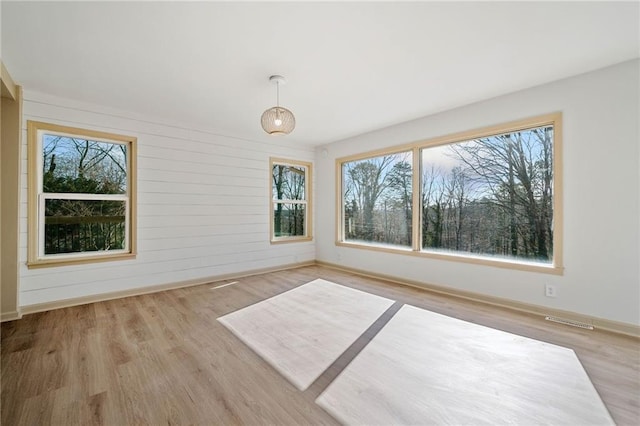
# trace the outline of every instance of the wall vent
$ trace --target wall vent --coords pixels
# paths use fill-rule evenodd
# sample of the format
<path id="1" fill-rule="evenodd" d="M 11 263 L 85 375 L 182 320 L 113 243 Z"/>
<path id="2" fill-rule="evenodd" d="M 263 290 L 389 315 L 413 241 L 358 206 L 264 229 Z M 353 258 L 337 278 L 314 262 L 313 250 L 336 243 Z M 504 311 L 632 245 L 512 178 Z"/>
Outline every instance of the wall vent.
<path id="1" fill-rule="evenodd" d="M 578 321 L 570 320 L 552 316 L 545 316 L 545 320 L 546 320 L 566 325 L 580 328 L 584 329 L 593 330 L 594 328 L 592 325 L 584 323 Z"/>

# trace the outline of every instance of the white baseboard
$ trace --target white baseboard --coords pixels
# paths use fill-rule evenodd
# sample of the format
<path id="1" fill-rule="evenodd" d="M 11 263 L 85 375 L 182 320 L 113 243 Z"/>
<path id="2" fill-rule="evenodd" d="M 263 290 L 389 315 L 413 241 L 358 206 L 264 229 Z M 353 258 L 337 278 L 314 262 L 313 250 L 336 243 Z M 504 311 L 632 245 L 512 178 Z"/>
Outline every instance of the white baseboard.
<path id="1" fill-rule="evenodd" d="M 411 280 L 404 279 L 390 275 L 373 273 L 358 269 L 323 261 L 315 261 L 318 265 L 371 278 L 384 280 L 398 284 L 409 286 L 449 296 L 500 307 L 542 316 L 551 316 L 584 323 L 591 325 L 595 328 L 633 337 L 640 338 L 640 326 L 591 316 L 542 306 L 515 301 L 483 294 L 454 289 Z"/>
<path id="2" fill-rule="evenodd" d="M 132 289 L 86 296 L 36 304 L 21 306 L 21 312 L 23 315 L 80 305 L 152 293 L 163 291 L 212 283 L 220 281 L 237 279 L 250 276 L 308 266 L 315 265 L 315 261 L 308 261 L 284 265 L 276 267 L 256 269 L 239 273 L 235 273 L 206 277 L 190 280 Z M 2 320 L 4 322 L 4 314 Z"/>

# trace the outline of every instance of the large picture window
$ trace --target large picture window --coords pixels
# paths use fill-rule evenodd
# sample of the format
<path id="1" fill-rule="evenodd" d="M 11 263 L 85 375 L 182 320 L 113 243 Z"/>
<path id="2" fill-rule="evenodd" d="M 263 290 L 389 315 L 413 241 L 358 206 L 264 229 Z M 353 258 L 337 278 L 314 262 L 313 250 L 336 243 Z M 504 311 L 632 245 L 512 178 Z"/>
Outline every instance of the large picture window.
<path id="1" fill-rule="evenodd" d="M 386 245 L 411 247 L 412 235 L 412 151 L 406 151 L 342 163 L 342 189 L 344 228 L 344 240 L 348 241 Z"/>
<path id="2" fill-rule="evenodd" d="M 371 155 L 355 156 L 338 160 L 340 194 L 338 244 L 371 249 L 410 251 L 414 254 L 470 262 L 556 273 L 561 273 L 561 247 L 560 146 L 561 128 L 560 113 L 418 143 Z"/>
<path id="3" fill-rule="evenodd" d="M 422 168 L 422 249 L 430 251 L 459 252 L 551 263 L 553 256 L 553 125 L 546 125 L 538 127 L 469 140 L 421 150 Z"/>
<path id="4" fill-rule="evenodd" d="M 135 138 L 38 122 L 28 121 L 29 163 L 29 266 L 46 266 L 103 260 L 135 256 Z"/>
<path id="5" fill-rule="evenodd" d="M 272 158 L 270 162 L 271 186 L 271 242 L 289 242 L 312 239 L 311 228 L 311 163 Z"/>

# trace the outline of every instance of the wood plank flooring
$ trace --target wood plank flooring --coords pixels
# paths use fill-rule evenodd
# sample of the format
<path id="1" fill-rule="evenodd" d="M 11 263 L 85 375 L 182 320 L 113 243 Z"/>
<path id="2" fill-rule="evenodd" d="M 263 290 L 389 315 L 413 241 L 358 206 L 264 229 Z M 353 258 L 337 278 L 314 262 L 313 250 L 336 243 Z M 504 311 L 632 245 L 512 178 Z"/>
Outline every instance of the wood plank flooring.
<path id="1" fill-rule="evenodd" d="M 20 320 L 2 324 L 1 420 L 3 425 L 53 425 L 267 424 L 289 425 L 310 424 L 330 425 L 338 423 L 313 401 L 350 358 L 348 352 L 360 350 L 368 337 L 364 336 L 306 391 L 299 391 L 218 322 L 216 318 L 318 278 L 324 279 L 453 317 L 574 349 L 615 421 L 620 425 L 640 425 L 640 340 L 606 332 L 584 330 L 547 322 L 540 317 L 457 299 L 318 266 L 300 268 L 243 278 L 236 284 L 217 289 L 211 284 L 28 315 Z"/>

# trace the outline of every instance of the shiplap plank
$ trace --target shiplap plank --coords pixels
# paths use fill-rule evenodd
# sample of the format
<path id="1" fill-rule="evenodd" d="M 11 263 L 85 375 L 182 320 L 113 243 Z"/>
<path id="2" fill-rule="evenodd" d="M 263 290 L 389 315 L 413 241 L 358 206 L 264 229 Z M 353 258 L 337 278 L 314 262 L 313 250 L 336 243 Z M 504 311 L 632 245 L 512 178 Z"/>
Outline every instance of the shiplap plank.
<path id="1" fill-rule="evenodd" d="M 187 217 L 189 218 L 172 216 L 139 216 L 139 221 L 145 223 L 146 226 L 157 227 L 174 226 L 187 228 L 192 227 L 203 227 L 214 223 L 217 225 L 223 225 L 229 227 L 237 226 L 238 221 L 242 221 L 243 225 L 262 225 L 266 226 L 268 223 L 268 217 L 260 215 L 246 215 L 224 216 L 218 216 L 214 222 L 212 217 L 205 215 L 191 215 Z"/>
<path id="2" fill-rule="evenodd" d="M 189 185 L 184 184 L 181 191 L 156 193 L 144 192 L 145 199 L 149 199 L 155 204 L 169 204 L 173 203 L 184 204 L 200 204 L 204 203 L 211 204 L 227 204 L 246 201 L 248 199 L 265 199 L 269 197 L 265 186 L 257 187 L 247 187 L 239 188 L 215 186 L 208 193 L 192 192 Z M 253 204 L 258 204 L 254 201 Z"/>
<path id="3" fill-rule="evenodd" d="M 202 194 L 221 193 L 227 195 L 235 195 L 240 189 L 244 193 L 246 189 L 252 189 L 257 191 L 259 187 L 266 187 L 264 176 L 258 177 L 242 177 L 218 176 L 213 180 L 202 183 L 189 183 L 189 189 L 192 194 Z M 164 193 L 169 194 L 184 191 L 186 183 L 169 182 L 145 180 L 138 183 L 143 187 L 145 193 Z M 267 195 L 263 188 L 261 188 L 262 194 L 258 195 Z"/>
<path id="4" fill-rule="evenodd" d="M 248 170 L 240 171 L 240 165 L 233 167 L 223 167 L 219 166 L 211 167 L 205 167 L 199 164 L 189 164 L 180 169 L 174 162 L 170 165 L 158 165 L 154 168 L 148 167 L 140 167 L 138 174 L 139 181 L 151 181 L 172 183 L 203 184 L 214 182 L 220 177 L 225 178 L 231 178 L 235 177 L 244 178 L 250 176 L 266 179 L 267 175 L 267 170 L 262 170 L 257 173 L 252 173 Z M 168 160 L 163 160 L 168 163 L 172 163 Z"/>
<path id="5" fill-rule="evenodd" d="M 241 163 L 248 169 L 263 169 L 265 155 L 256 156 L 248 155 L 246 159 L 238 156 L 221 155 L 217 153 L 205 153 L 189 151 L 187 146 L 183 149 L 178 148 L 168 149 L 144 146 L 139 151 L 139 158 L 143 161 L 149 159 L 158 159 L 162 160 L 169 159 L 173 162 L 185 162 L 197 164 L 214 165 L 221 165 L 237 163 Z"/>
<path id="6" fill-rule="evenodd" d="M 186 225 L 169 227 L 167 226 L 150 226 L 145 220 L 145 227 L 138 227 L 139 239 L 153 241 L 157 239 L 171 239 L 190 238 L 196 236 L 206 236 L 210 235 L 217 236 L 228 236 L 232 237 L 237 235 L 240 239 L 241 235 L 258 234 L 267 234 L 269 228 L 264 224 L 247 224 L 240 229 L 232 228 L 228 226 L 219 224 L 211 225 L 211 224 L 191 226 Z"/>
<path id="7" fill-rule="evenodd" d="M 96 112 L 80 107 L 60 105 L 60 101 L 67 104 L 68 100 L 57 100 L 58 104 L 54 104 L 55 100 L 46 103 L 26 98 L 23 104 L 23 117 L 30 120 L 45 121 L 55 121 L 60 124 L 78 127 L 90 127 L 94 130 L 129 133 L 155 135 L 180 139 L 187 139 L 189 135 L 188 129 L 140 120 L 127 118 L 125 112 L 119 115 Z"/>
<path id="8" fill-rule="evenodd" d="M 257 234 L 254 233 L 250 234 L 224 235 L 195 236 L 182 238 L 160 239 L 146 239 L 141 242 L 140 251 L 153 252 L 161 250 L 171 250 L 194 247 L 217 247 L 223 249 L 236 251 L 240 249 L 242 244 L 255 244 L 264 249 L 269 243 L 265 241 L 264 235 L 261 233 Z"/>
<path id="9" fill-rule="evenodd" d="M 208 143 L 198 142 L 189 140 L 180 145 L 165 146 L 152 144 L 157 140 L 157 137 L 150 137 L 150 143 L 144 146 L 140 153 L 142 157 L 165 158 L 177 155 L 177 159 L 187 158 L 190 161 L 195 153 L 204 163 L 215 162 L 225 158 L 243 161 L 262 161 L 265 157 L 265 153 L 252 150 L 248 151 L 237 146 L 231 147 L 215 144 L 215 140 Z"/>

